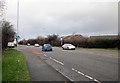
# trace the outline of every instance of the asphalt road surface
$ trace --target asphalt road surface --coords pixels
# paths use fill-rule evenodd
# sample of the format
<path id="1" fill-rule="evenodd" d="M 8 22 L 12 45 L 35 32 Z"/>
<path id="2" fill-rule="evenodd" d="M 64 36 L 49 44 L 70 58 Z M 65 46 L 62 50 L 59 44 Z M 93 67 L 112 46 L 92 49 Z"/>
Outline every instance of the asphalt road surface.
<path id="1" fill-rule="evenodd" d="M 85 49 L 81 48 L 74 50 L 62 50 L 62 48 L 57 47 L 53 47 L 53 51 L 51 52 L 43 52 L 41 51 L 41 47 L 27 46 L 20 46 L 19 45 L 18 50 L 22 51 L 25 55 L 29 70 L 30 70 L 31 80 L 40 81 L 69 81 L 67 80 L 74 81 L 91 81 L 95 82 L 102 83 L 102 81 L 118 81 L 118 51 L 116 50 L 97 49 Z"/>

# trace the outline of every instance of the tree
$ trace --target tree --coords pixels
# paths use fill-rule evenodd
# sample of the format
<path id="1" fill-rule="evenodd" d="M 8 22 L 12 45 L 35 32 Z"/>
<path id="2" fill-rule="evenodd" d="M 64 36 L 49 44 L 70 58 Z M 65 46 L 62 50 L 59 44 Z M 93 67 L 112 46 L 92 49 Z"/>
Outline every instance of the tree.
<path id="1" fill-rule="evenodd" d="M 36 42 L 40 45 L 43 45 L 45 42 L 45 38 L 41 36 L 39 36 L 36 38 Z"/>
<path id="2" fill-rule="evenodd" d="M 48 35 L 47 37 L 48 43 L 52 44 L 50 45 L 55 45 L 55 46 L 59 44 L 60 44 L 60 42 L 59 35 L 54 34 L 52 35 Z"/>
<path id="3" fill-rule="evenodd" d="M 9 42 L 13 42 L 15 37 L 15 33 L 13 27 L 14 26 L 9 23 L 11 22 L 4 21 L 2 24 L 2 49 L 5 50 L 3 49 L 7 48 L 8 41 Z"/>
<path id="4" fill-rule="evenodd" d="M 31 44 L 29 45 L 34 45 L 36 42 L 37 44 L 36 39 L 28 39 L 27 43 Z"/>
<path id="5" fill-rule="evenodd" d="M 23 39 L 24 40 L 19 41 L 19 44 L 24 45 L 28 44 L 27 43 L 27 40 Z"/>

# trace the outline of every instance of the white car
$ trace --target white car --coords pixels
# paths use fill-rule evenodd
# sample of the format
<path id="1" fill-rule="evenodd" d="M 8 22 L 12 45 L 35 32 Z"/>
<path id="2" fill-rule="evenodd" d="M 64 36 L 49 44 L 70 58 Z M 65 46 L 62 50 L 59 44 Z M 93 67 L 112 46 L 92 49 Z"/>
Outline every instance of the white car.
<path id="1" fill-rule="evenodd" d="M 8 42 L 8 45 L 6 45 L 10 48 L 14 48 L 15 46 L 14 42 Z"/>
<path id="2" fill-rule="evenodd" d="M 65 49 L 68 50 L 75 50 L 75 46 L 71 44 L 65 44 L 62 46 L 63 50 Z"/>
<path id="3" fill-rule="evenodd" d="M 30 43 L 28 43 L 27 46 L 30 46 Z"/>
<path id="4" fill-rule="evenodd" d="M 39 44 L 34 44 L 35 47 L 39 47 Z"/>

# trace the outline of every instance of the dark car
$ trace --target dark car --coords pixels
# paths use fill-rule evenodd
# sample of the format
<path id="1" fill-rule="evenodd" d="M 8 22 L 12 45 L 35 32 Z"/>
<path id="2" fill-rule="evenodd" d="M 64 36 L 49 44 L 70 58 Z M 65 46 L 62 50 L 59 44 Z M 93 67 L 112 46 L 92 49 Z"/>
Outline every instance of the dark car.
<path id="1" fill-rule="evenodd" d="M 42 47 L 42 51 L 52 51 L 52 46 L 49 44 L 44 44 Z"/>

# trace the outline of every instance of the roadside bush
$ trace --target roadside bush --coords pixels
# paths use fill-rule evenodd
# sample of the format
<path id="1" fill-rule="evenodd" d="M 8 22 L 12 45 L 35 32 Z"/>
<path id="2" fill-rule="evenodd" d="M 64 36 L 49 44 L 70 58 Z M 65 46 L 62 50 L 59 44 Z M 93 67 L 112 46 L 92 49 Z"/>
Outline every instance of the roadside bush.
<path id="1" fill-rule="evenodd" d="M 94 40 L 88 41 L 87 47 L 90 48 L 117 48 L 118 47 L 118 43 L 119 43 L 118 39 L 98 39 Z"/>
<path id="2" fill-rule="evenodd" d="M 13 30 L 13 25 L 10 24 L 10 22 L 4 21 L 2 25 L 2 49 L 5 50 L 3 49 L 7 48 L 8 41 L 9 42 L 10 42 L 14 41 L 15 35 L 14 28 Z"/>

